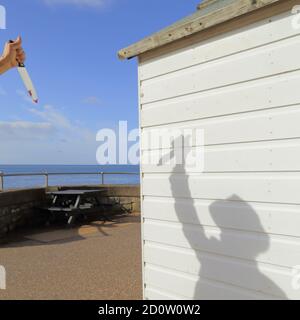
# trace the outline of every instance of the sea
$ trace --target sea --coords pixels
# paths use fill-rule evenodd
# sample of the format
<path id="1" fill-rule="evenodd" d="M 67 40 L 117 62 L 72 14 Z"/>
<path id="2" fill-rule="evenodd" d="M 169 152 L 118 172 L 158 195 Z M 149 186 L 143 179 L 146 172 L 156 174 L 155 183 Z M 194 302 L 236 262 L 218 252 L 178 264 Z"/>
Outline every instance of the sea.
<path id="1" fill-rule="evenodd" d="M 134 175 L 118 174 L 108 174 L 116 172 L 119 173 L 123 172 L 128 173 L 139 173 L 139 166 L 129 165 L 107 165 L 103 166 L 97 165 L 0 165 L 0 170 L 5 174 L 25 173 L 30 175 L 26 176 L 4 177 L 4 189 L 13 189 L 37 187 L 41 187 L 45 185 L 45 177 L 41 176 L 30 176 L 31 173 L 67 173 L 64 175 L 50 175 L 48 182 L 49 186 L 67 185 L 96 185 L 102 183 L 101 175 L 94 175 L 91 173 L 96 173 L 105 172 L 104 179 L 104 184 L 140 184 L 140 179 L 139 174 Z M 81 175 L 68 175 L 68 173 L 85 173 Z"/>

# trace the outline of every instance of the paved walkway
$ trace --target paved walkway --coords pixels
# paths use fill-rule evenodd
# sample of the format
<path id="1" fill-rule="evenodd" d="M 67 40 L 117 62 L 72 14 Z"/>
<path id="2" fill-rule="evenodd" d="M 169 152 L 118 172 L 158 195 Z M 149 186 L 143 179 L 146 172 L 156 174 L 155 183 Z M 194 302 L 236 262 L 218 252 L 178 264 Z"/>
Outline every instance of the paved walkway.
<path id="1" fill-rule="evenodd" d="M 0 299 L 109 299 L 142 299 L 141 264 L 140 217 L 136 215 L 132 217 L 115 219 L 115 222 L 94 222 L 82 227 L 69 230 L 63 228 L 47 230 L 43 229 L 21 235 L 9 244 L 0 246 L 0 264 L 6 268 L 7 278 L 7 290 L 0 290 Z"/>

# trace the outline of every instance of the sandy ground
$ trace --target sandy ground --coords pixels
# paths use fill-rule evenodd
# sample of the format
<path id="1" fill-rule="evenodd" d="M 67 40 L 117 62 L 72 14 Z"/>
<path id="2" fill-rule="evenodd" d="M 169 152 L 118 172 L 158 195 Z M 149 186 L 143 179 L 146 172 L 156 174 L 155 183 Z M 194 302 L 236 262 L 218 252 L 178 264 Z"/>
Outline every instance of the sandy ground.
<path id="1" fill-rule="evenodd" d="M 43 229 L 31 231 L 21 235 L 8 244 L 0 246 L 0 265 L 5 266 L 7 279 L 6 290 L 0 290 L 0 299 L 81 299 L 85 300 L 94 299 L 142 299 L 140 220 L 138 214 L 131 217 L 114 219 L 114 222 L 95 222 L 70 230 L 63 227 L 47 230 Z"/>

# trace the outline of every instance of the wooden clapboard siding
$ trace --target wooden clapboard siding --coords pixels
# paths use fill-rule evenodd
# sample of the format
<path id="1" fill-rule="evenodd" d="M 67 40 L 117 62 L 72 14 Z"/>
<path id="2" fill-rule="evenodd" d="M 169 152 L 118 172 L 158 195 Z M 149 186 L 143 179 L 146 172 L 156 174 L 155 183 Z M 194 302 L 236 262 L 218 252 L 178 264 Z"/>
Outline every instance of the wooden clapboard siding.
<path id="1" fill-rule="evenodd" d="M 300 209 L 299 205 L 274 204 L 262 203 L 250 203 L 249 206 L 237 199 L 234 201 L 223 200 L 223 201 L 196 199 L 178 199 L 162 197 L 145 196 L 143 204 L 143 214 L 145 219 L 169 222 L 216 227 L 245 231 L 256 232 L 294 237 L 300 237 L 300 232 L 299 228 L 300 220 Z M 211 212 L 217 212 L 218 216 L 218 224 L 214 221 Z M 256 224 L 257 220 L 253 219 L 250 211 L 254 211 L 260 224 Z M 175 204 L 178 209 L 178 213 L 174 215 L 174 210 Z M 194 211 L 193 215 L 188 213 Z"/>
<path id="2" fill-rule="evenodd" d="M 231 197 L 234 193 L 241 197 L 244 201 L 276 203 L 299 204 L 300 200 L 299 192 L 300 188 L 300 173 L 273 173 L 212 173 L 204 174 L 198 173 L 192 174 L 162 173 L 160 174 L 144 174 L 143 183 L 143 194 L 150 196 L 160 196 L 180 198 L 213 199 L 219 199 L 223 200 Z"/>
<path id="3" fill-rule="evenodd" d="M 201 278 L 201 288 L 197 288 L 197 284 L 200 280 L 199 276 L 194 276 L 161 267 L 154 266 L 147 264 L 145 268 L 145 280 L 150 286 L 154 286 L 158 288 L 168 288 L 168 291 L 174 294 L 183 296 L 187 299 L 195 299 L 195 294 L 199 300 L 209 299 L 220 300 L 227 299 L 238 300 L 242 300 L 262 299 L 267 300 L 276 298 L 275 296 L 268 295 L 255 291 L 246 290 L 237 286 L 229 285 L 209 279 Z M 278 296 L 277 299 L 281 299 Z"/>
<path id="4" fill-rule="evenodd" d="M 298 227 L 300 222 L 300 116 L 300 31 L 292 28 L 290 11 L 199 43 L 194 42 L 187 47 L 179 46 L 170 51 L 163 49 L 161 55 L 144 55 L 139 64 L 139 81 L 142 161 L 141 165 L 142 177 L 143 245 L 145 299 L 300 299 L 300 291 L 294 290 L 292 281 L 293 269 L 300 262 L 300 232 Z M 203 167 L 192 167 L 187 164 L 159 164 L 147 161 L 151 158 L 160 159 L 173 152 L 172 138 L 154 142 L 147 139 L 153 130 L 181 130 L 204 130 L 204 140 L 188 140 L 183 151 L 187 155 L 202 151 Z"/>
<path id="5" fill-rule="evenodd" d="M 220 282 L 226 282 L 241 288 L 247 288 L 254 291 L 263 292 L 267 294 L 274 295 L 274 287 L 272 284 L 277 283 L 290 298 L 297 298 L 297 292 L 293 289 L 291 281 L 291 272 L 290 268 L 281 267 L 259 263 L 258 264 L 240 259 L 236 259 L 220 256 L 205 252 L 198 251 L 193 249 L 180 248 L 156 243 L 147 242 L 145 246 L 145 261 L 151 264 L 161 266 L 165 268 L 172 266 L 172 270 L 174 270 L 188 274 L 199 276 L 200 275 L 207 279 L 213 279 Z M 258 267 L 264 276 L 260 278 L 251 276 L 257 272 L 255 271 Z M 276 294 L 280 297 L 280 289 Z M 284 298 L 285 294 L 281 296 Z"/>
<path id="6" fill-rule="evenodd" d="M 275 172 L 279 171 L 283 172 L 300 171 L 300 139 L 290 139 L 289 141 L 285 140 L 280 140 L 260 142 L 231 144 L 201 147 L 187 147 L 182 150 L 180 148 L 178 151 L 195 157 L 194 163 L 197 159 L 198 168 L 192 164 L 176 164 L 172 162 L 160 165 L 158 160 L 165 157 L 170 153 L 170 149 L 142 150 L 142 171 L 145 173 L 194 173 L 199 171 L 207 173 L 228 172 Z M 157 159 L 155 164 L 153 159 Z"/>
<path id="7" fill-rule="evenodd" d="M 300 29 L 295 29 L 289 30 L 293 17 L 288 13 L 263 20 L 264 25 L 260 22 L 254 24 L 250 30 L 246 27 L 242 28 L 238 34 L 234 31 L 223 36 L 219 36 L 217 42 L 215 38 L 207 40 L 200 45 L 195 44 L 170 54 L 161 55 L 159 60 L 155 59 L 147 60 L 140 65 L 140 78 L 142 81 L 169 73 L 195 65 L 200 64 L 219 59 L 261 46 L 265 46 L 268 44 L 289 38 L 300 34 Z M 260 28 L 258 33 L 256 28 Z"/>
<path id="8" fill-rule="evenodd" d="M 145 296 L 150 300 L 187 300 L 189 299 L 183 296 L 175 295 L 174 294 L 161 289 L 162 288 L 156 288 L 148 285 L 145 289 Z"/>
<path id="9" fill-rule="evenodd" d="M 238 54 L 202 64 L 189 67 L 181 70 L 145 81 L 142 81 L 141 88 L 141 103 L 144 104 L 164 100 L 197 92 L 203 92 L 214 89 L 272 76 L 300 69 L 299 50 L 300 52 L 300 36 L 286 39 L 257 48 L 245 51 Z"/>
<path id="10" fill-rule="evenodd" d="M 300 70 L 259 80 L 235 85 L 206 92 L 197 93 L 163 101 L 159 101 L 152 104 L 142 105 L 141 116 L 141 125 L 143 128 L 179 122 L 190 121 L 197 119 L 202 119 L 262 110 L 282 107 L 294 104 L 300 104 L 300 94 L 298 89 L 300 80 Z M 286 93 L 283 96 L 282 92 Z"/>
<path id="11" fill-rule="evenodd" d="M 204 146 L 231 144 L 249 142 L 261 142 L 273 140 L 294 139 L 300 137 L 300 129 L 298 125 L 300 118 L 300 104 L 286 108 L 279 108 L 248 113 L 237 114 L 210 119 L 199 120 L 191 122 L 183 122 L 172 125 L 166 125 L 142 130 L 142 150 L 156 149 L 160 148 L 159 140 L 148 140 L 146 136 L 155 130 L 179 130 L 180 133 L 186 129 L 202 129 L 204 134 Z M 161 138 L 162 148 L 170 148 L 173 140 Z M 187 147 L 192 144 L 187 140 Z M 252 129 L 255 124 L 255 130 Z M 289 122 L 289 126 L 285 125 Z"/>
<path id="12" fill-rule="evenodd" d="M 156 242 L 170 246 L 187 248 L 219 255 L 221 260 L 223 256 L 241 259 L 247 261 L 258 262 L 285 267 L 291 268 L 295 266 L 299 263 L 300 255 L 300 238 L 288 237 L 277 235 L 268 235 L 261 233 L 248 232 L 229 229 L 204 226 L 199 226 L 191 224 L 175 223 L 156 221 L 146 219 L 144 227 L 144 240 L 151 242 Z M 172 264 L 168 267 L 172 270 Z M 203 259 L 200 255 L 199 260 Z"/>

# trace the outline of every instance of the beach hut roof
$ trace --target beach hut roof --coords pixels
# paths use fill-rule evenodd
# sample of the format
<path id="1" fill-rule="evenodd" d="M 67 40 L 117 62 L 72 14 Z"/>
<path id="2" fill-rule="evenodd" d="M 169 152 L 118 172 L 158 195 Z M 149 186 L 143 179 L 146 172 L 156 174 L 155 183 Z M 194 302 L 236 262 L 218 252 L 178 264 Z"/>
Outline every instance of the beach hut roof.
<path id="1" fill-rule="evenodd" d="M 285 2 L 286 3 L 291 2 L 288 0 L 204 0 L 199 4 L 195 13 L 158 32 L 146 38 L 119 51 L 118 55 L 120 59 L 129 59 L 179 40 L 183 39 L 204 31 L 204 30 L 212 28 L 230 20 L 233 20 L 244 15 L 250 14 L 264 7 L 274 5 Z"/>

